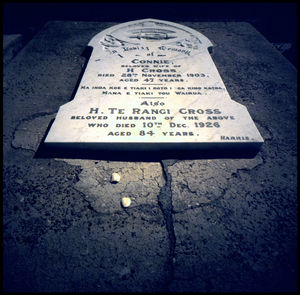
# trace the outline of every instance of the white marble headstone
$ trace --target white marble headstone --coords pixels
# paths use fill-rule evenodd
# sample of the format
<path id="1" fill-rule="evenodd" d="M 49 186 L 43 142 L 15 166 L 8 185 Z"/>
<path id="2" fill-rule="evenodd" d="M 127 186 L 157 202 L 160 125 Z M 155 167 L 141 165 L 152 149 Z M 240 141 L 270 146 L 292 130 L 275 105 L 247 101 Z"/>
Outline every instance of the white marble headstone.
<path id="1" fill-rule="evenodd" d="M 185 26 L 170 22 L 152 19 L 146 19 L 124 23 L 107 29 L 94 36 L 88 44 L 93 50 L 74 99 L 68 103 L 60 107 L 55 120 L 45 140 L 46 145 L 56 147 L 89 148 L 100 151 L 114 149 L 137 151 L 156 151 L 177 149 L 198 151 L 215 149 L 220 151 L 233 148 L 240 149 L 259 150 L 263 140 L 248 112 L 246 107 L 232 100 L 229 95 L 208 50 L 212 45 L 211 41 L 199 32 Z"/>

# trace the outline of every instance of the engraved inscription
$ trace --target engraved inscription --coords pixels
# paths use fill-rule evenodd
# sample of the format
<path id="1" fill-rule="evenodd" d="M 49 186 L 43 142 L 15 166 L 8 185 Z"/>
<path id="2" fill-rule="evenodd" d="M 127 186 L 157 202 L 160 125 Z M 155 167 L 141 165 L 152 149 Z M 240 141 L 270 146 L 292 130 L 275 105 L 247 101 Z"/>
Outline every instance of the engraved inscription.
<path id="1" fill-rule="evenodd" d="M 74 99 L 61 107 L 46 139 L 46 143 L 78 142 L 109 143 L 188 143 L 201 145 L 203 143 L 222 144 L 228 142 L 251 142 L 260 145 L 263 141 L 246 108 L 231 99 L 212 59 L 207 48 L 212 47 L 211 41 L 199 32 L 181 25 L 163 21 L 149 19 L 125 23 L 108 29 L 96 35 L 88 44 L 94 48 Z"/>

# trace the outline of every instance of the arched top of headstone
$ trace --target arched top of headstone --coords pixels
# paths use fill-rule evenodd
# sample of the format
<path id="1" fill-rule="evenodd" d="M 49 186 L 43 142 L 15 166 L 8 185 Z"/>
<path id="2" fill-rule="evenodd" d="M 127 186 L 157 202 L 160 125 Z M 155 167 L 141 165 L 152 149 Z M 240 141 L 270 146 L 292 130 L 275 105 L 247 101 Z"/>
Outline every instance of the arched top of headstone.
<path id="1" fill-rule="evenodd" d="M 143 46 L 159 45 L 159 46 L 176 44 L 189 49 L 200 50 L 206 49 L 213 46 L 210 40 L 198 31 L 179 24 L 167 21 L 158 20 L 148 18 L 150 19 L 145 19 L 127 22 L 109 28 L 99 33 L 92 38 L 88 45 L 98 49 L 99 46 L 115 48 L 123 46 L 138 46 L 145 45 Z"/>

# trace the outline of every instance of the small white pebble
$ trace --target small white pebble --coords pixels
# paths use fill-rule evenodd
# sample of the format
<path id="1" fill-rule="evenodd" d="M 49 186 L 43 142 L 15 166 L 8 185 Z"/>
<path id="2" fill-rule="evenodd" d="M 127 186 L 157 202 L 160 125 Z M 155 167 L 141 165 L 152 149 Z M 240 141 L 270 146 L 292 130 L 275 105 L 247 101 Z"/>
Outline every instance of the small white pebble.
<path id="1" fill-rule="evenodd" d="M 111 182 L 116 183 L 120 181 L 121 177 L 118 173 L 112 173 L 111 178 Z"/>
<path id="2" fill-rule="evenodd" d="M 131 199 L 128 197 L 123 197 L 121 201 L 123 207 L 129 207 L 131 204 Z"/>

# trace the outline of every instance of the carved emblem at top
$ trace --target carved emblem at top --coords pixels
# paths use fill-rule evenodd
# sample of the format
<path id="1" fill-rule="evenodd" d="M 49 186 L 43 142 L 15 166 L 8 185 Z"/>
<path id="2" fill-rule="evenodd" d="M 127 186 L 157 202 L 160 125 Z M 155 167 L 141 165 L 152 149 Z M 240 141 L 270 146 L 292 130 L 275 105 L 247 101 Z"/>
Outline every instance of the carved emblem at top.
<path id="1" fill-rule="evenodd" d="M 153 20 L 140 21 L 142 22 L 127 25 L 114 30 L 107 34 L 103 36 L 99 43 L 103 46 L 105 50 L 109 50 L 114 47 L 115 48 L 132 45 L 141 45 L 141 43 L 155 44 L 157 41 L 161 45 L 173 45 L 186 48 L 193 49 L 197 50 L 202 43 L 198 37 L 190 32 L 174 25 L 168 24 Z"/>

